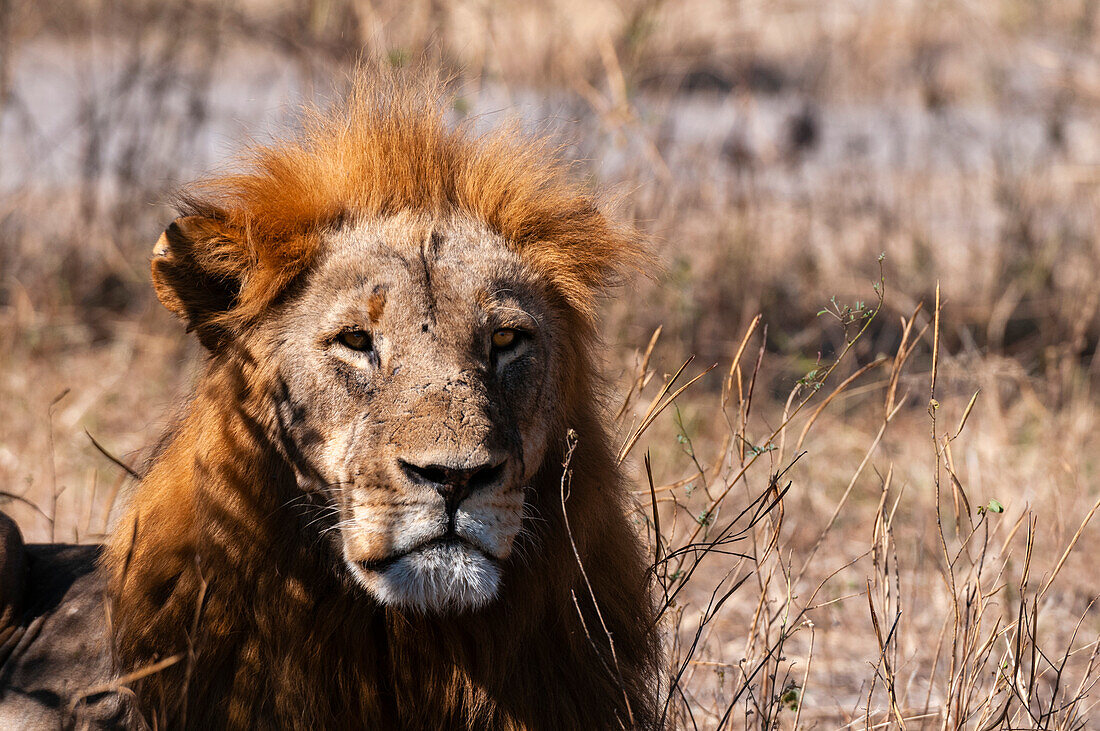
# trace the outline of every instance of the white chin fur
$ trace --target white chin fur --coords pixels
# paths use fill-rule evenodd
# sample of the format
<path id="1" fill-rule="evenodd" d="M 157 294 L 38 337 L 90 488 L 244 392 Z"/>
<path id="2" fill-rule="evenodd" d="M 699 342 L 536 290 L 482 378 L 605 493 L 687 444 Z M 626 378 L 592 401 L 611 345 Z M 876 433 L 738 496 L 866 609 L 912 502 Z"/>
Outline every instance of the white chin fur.
<path id="1" fill-rule="evenodd" d="M 356 566 L 355 575 L 381 603 L 406 608 L 443 613 L 475 609 L 484 605 L 496 596 L 500 578 L 500 570 L 496 564 L 474 548 L 457 543 L 428 546 L 405 555 L 381 571 L 363 571 Z"/>

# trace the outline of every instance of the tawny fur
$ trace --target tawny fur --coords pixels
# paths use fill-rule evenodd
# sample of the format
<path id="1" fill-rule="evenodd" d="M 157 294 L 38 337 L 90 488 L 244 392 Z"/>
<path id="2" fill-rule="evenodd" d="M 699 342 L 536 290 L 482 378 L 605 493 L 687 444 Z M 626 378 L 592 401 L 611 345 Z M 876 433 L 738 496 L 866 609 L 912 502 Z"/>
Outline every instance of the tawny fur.
<path id="1" fill-rule="evenodd" d="M 542 146 L 506 130 L 481 138 L 446 126 L 432 94 L 421 86 L 361 82 L 345 104 L 311 118 L 300 137 L 251 150 L 244 172 L 200 182 L 183 196 L 182 212 L 203 217 L 203 245 L 190 253 L 217 295 L 185 301 L 178 295 L 190 271 L 154 258 L 154 276 L 162 301 L 186 320 L 213 352 L 186 416 L 167 438 L 121 519 L 106 556 L 119 672 L 128 673 L 172 657 L 168 667 L 133 684 L 146 720 L 163 727 L 431 728 L 580 729 L 657 726 L 658 645 L 642 547 L 625 519 L 626 495 L 604 421 L 594 349 L 594 310 L 602 287 L 639 252 L 632 230 L 609 223 L 593 199 Z M 500 595 L 483 610 L 437 617 L 380 606 L 326 565 L 315 535 L 293 506 L 300 493 L 285 446 L 274 441 L 278 384 L 265 363 L 245 354 L 251 326 L 274 310 L 317 256 L 322 234 L 347 218 L 391 215 L 408 209 L 439 218 L 458 213 L 487 225 L 545 278 L 571 331 L 569 368 L 563 372 L 561 418 L 531 488 L 538 515 L 537 536 L 509 567 Z M 588 576 L 583 581 L 560 507 L 567 427 L 577 433 L 568 500 L 568 526 Z"/>

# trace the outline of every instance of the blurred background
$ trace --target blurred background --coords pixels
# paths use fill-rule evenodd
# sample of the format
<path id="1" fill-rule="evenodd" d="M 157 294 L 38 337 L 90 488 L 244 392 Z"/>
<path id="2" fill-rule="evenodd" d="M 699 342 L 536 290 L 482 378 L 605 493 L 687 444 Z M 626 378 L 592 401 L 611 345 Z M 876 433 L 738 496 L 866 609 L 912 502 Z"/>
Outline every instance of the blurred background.
<path id="1" fill-rule="evenodd" d="M 1100 5 L 1094 0 L 835 0 L 547 0 L 538 4 L 506 0 L 0 1 L 0 507 L 17 519 L 29 540 L 98 541 L 128 476 L 92 444 L 137 468 L 201 368 L 201 349 L 155 301 L 147 272 L 151 246 L 172 217 L 171 191 L 231 159 L 248 141 L 295 128 L 303 101 L 323 105 L 341 92 L 359 61 L 398 67 L 426 63 L 451 80 L 451 119 L 485 129 L 518 117 L 529 132 L 553 135 L 582 174 L 653 240 L 661 266 L 619 290 L 605 308 L 604 327 L 618 423 L 638 489 L 637 524 L 667 553 L 712 534 L 761 496 L 791 487 L 740 533 L 738 553 L 659 571 L 670 637 L 670 714 L 687 727 L 1086 728 L 1100 615 L 1092 556 L 1100 549 L 1100 528 L 1088 526 L 1098 494 L 1097 381 L 1100 155 Z M 695 356 L 674 387 L 718 364 L 649 422 L 646 409 L 689 356 Z M 653 493 L 641 465 L 644 451 L 652 456 Z M 735 583 L 740 588 L 711 613 L 715 598 Z"/>

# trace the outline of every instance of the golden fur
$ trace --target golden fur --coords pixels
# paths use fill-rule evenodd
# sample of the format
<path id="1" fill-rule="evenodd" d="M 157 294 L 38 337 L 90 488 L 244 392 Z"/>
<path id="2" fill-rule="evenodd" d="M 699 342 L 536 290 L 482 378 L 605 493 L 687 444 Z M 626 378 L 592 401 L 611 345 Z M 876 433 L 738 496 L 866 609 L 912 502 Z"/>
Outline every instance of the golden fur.
<path id="1" fill-rule="evenodd" d="M 625 521 L 625 492 L 605 424 L 592 345 L 596 299 L 617 271 L 640 253 L 635 231 L 612 223 L 545 147 L 506 129 L 477 139 L 466 129 L 449 130 L 431 89 L 389 81 L 358 85 L 346 101 L 325 114 L 313 114 L 299 137 L 250 149 L 243 171 L 197 183 L 181 197 L 183 218 L 161 238 L 153 262 L 154 282 L 163 304 L 184 318 L 212 352 L 206 371 L 181 423 L 168 435 L 116 529 L 106 557 L 119 673 L 128 673 L 164 661 L 167 667 L 133 683 L 146 719 L 165 727 L 438 728 L 560 729 L 657 726 L 659 646 L 640 541 Z M 294 508 L 301 471 L 278 438 L 279 383 L 252 328 L 278 314 L 321 252 L 325 234 L 349 219 L 379 218 L 409 211 L 440 219 L 461 214 L 499 235 L 554 292 L 553 308 L 570 330 L 568 366 L 558 374 L 562 404 L 531 486 L 541 497 L 536 541 L 514 562 L 497 600 L 475 612 L 439 617 L 379 605 L 327 567 L 315 533 Z M 561 504 L 567 428 L 580 439 L 571 458 L 567 531 Z M 388 303 L 373 298 L 370 319 Z M 574 543 L 588 575 L 585 582 L 574 554 Z"/>
<path id="2" fill-rule="evenodd" d="M 448 129 L 432 88 L 392 81 L 357 84 L 345 100 L 328 113 L 310 113 L 298 138 L 253 147 L 244 155 L 245 172 L 215 177 L 195 184 L 179 198 L 181 212 L 212 218 L 232 233 L 201 254 L 211 273 L 233 279 L 250 270 L 236 304 L 224 319 L 242 324 L 262 315 L 287 282 L 308 266 L 319 247 L 318 234 L 351 213 L 382 216 L 412 209 L 439 215 L 460 209 L 497 232 L 539 268 L 577 312 L 592 318 L 595 292 L 609 283 L 616 272 L 646 256 L 634 229 L 610 222 L 600 211 L 592 195 L 551 154 L 546 141 L 518 134 L 514 128 L 505 128 L 476 139 L 467 128 Z"/>

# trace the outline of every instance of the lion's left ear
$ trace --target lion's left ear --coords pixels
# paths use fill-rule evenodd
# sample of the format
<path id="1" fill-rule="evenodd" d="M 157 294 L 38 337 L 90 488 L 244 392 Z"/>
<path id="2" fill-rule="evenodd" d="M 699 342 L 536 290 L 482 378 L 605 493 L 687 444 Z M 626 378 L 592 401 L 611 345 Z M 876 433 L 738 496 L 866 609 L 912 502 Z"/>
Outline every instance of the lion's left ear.
<path id="1" fill-rule="evenodd" d="M 251 264 L 246 241 L 241 233 L 230 229 L 217 220 L 203 216 L 187 216 L 176 219 L 162 234 L 155 245 L 151 264 L 153 284 L 159 300 L 169 310 L 186 321 L 189 331 L 194 331 L 205 347 L 214 350 L 231 336 L 224 316 L 232 309 L 239 295 L 243 280 Z"/>

